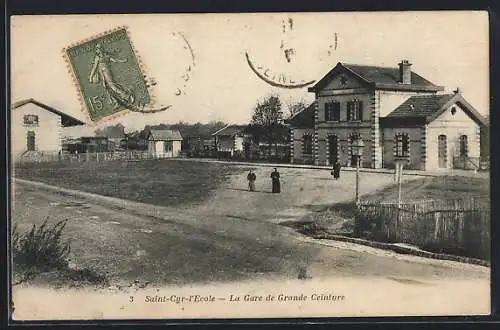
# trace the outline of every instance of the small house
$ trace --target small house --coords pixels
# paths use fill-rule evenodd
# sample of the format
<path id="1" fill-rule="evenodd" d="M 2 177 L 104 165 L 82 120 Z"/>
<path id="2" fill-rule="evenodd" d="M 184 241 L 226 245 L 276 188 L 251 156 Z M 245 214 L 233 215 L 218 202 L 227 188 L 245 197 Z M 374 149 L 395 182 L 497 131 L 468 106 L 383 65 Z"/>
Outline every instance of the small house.
<path id="1" fill-rule="evenodd" d="M 223 128 L 212 134 L 214 138 L 215 143 L 215 147 L 219 157 L 225 157 L 230 158 L 234 156 L 239 153 L 243 153 L 244 147 L 244 140 L 245 136 L 244 131 L 247 126 L 235 125 L 228 125 Z"/>
<path id="2" fill-rule="evenodd" d="M 66 114 L 50 106 L 33 99 L 28 99 L 12 104 L 11 121 L 11 148 L 13 157 L 16 158 L 23 155 L 44 153 L 45 154 L 56 154 L 62 150 L 62 142 L 65 128 L 74 126 L 85 125 L 82 121 Z"/>
<path id="3" fill-rule="evenodd" d="M 147 138 L 148 144 L 148 153 L 154 157 L 159 158 L 163 158 L 178 157 L 181 150 L 181 146 L 183 139 L 179 131 L 173 130 L 161 129 L 163 130 L 150 130 Z"/>

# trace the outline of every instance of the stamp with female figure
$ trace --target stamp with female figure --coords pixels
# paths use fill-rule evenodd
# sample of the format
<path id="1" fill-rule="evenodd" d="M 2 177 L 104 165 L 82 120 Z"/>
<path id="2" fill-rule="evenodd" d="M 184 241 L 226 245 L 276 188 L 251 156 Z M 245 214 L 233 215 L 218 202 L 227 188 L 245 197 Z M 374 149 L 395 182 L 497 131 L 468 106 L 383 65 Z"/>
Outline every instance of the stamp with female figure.
<path id="1" fill-rule="evenodd" d="M 65 53 L 80 91 L 83 105 L 87 108 L 90 119 L 96 121 L 124 110 L 143 112 L 156 112 L 164 110 L 169 107 L 163 107 L 154 109 L 145 107 L 152 101 L 145 78 L 125 28 L 120 28 L 65 49 Z"/>

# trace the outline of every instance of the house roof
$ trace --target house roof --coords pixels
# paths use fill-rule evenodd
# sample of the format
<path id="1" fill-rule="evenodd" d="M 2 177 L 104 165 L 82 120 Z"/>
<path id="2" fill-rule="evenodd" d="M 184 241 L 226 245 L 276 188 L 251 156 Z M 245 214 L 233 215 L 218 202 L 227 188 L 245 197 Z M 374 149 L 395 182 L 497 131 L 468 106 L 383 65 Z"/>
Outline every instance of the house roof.
<path id="1" fill-rule="evenodd" d="M 314 120 L 315 106 L 316 102 L 314 102 L 304 109 L 295 114 L 290 118 L 286 121 L 291 127 L 298 128 L 313 128 L 314 126 Z"/>
<path id="2" fill-rule="evenodd" d="M 176 141 L 183 140 L 182 136 L 178 130 L 150 130 L 148 137 L 148 140 L 161 141 Z"/>
<path id="3" fill-rule="evenodd" d="M 73 126 L 84 125 L 85 123 L 54 108 L 40 102 L 32 98 L 31 98 L 19 101 L 12 104 L 12 109 L 16 109 L 21 107 L 29 103 L 35 104 L 36 105 L 48 111 L 58 115 L 61 116 L 61 123 L 63 127 L 68 127 Z"/>
<path id="4" fill-rule="evenodd" d="M 356 76 L 365 83 L 370 85 L 376 89 L 391 90 L 420 91 L 441 91 L 445 88 L 436 85 L 411 70 L 411 84 L 402 84 L 400 81 L 400 72 L 398 67 L 390 67 L 372 66 L 352 64 L 342 63 L 340 62 L 320 80 L 313 86 L 307 90 L 311 92 L 315 92 L 323 88 L 334 77 L 341 72 L 348 71 Z"/>
<path id="5" fill-rule="evenodd" d="M 246 128 L 246 126 L 242 125 L 226 125 L 225 127 L 219 130 L 212 134 L 212 135 L 225 136 L 233 136 L 238 135 L 243 133 L 243 132 Z"/>
<path id="6" fill-rule="evenodd" d="M 484 117 L 466 101 L 460 93 L 456 93 L 454 94 L 428 95 L 410 97 L 382 120 L 387 123 L 398 120 L 412 118 L 416 118 L 425 119 L 425 123 L 430 123 L 438 117 L 452 105 L 457 104 L 461 106 L 469 117 L 481 126 L 488 125 Z"/>

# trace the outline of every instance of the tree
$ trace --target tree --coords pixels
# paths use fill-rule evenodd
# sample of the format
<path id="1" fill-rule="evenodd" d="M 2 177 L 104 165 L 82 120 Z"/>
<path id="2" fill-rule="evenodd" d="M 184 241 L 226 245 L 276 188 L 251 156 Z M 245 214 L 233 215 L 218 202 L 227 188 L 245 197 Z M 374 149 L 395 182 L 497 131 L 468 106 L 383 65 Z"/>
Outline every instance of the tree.
<path id="1" fill-rule="evenodd" d="M 121 123 L 117 123 L 119 124 L 104 127 L 100 129 L 95 130 L 95 136 L 100 137 L 121 137 L 125 135 L 125 128 Z"/>
<path id="2" fill-rule="evenodd" d="M 290 118 L 292 117 L 299 112 L 307 108 L 308 105 L 303 101 L 301 100 L 302 101 L 295 102 L 291 103 L 293 102 L 288 103 L 287 106 L 289 113 Z"/>
<path id="3" fill-rule="evenodd" d="M 278 96 L 273 95 L 261 102 L 257 102 L 251 122 L 247 127 L 246 132 L 252 135 L 253 140 L 255 143 L 264 142 L 275 147 L 276 153 L 278 144 L 286 142 L 289 135 L 288 133 L 288 129 L 283 123 L 283 119 L 282 104 Z"/>

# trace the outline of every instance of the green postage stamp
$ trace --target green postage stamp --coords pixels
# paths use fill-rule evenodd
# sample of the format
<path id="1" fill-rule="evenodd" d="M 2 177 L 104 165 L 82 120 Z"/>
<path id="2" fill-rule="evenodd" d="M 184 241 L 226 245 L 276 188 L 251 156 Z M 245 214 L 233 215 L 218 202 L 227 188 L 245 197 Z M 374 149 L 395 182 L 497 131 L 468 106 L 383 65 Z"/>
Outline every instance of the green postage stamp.
<path id="1" fill-rule="evenodd" d="M 140 112 L 158 112 L 168 108 L 149 109 L 145 107 L 151 102 L 151 98 L 146 81 L 128 35 L 126 28 L 120 28 L 66 48 L 64 52 L 70 65 L 81 94 L 82 104 L 87 108 L 90 119 L 94 122 L 124 110 L 128 110 Z"/>

